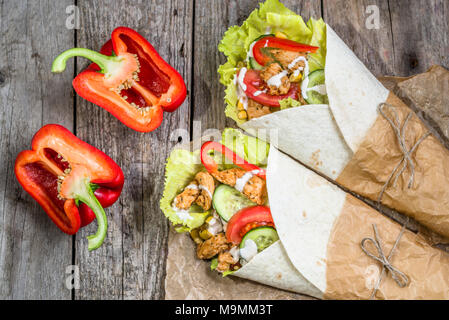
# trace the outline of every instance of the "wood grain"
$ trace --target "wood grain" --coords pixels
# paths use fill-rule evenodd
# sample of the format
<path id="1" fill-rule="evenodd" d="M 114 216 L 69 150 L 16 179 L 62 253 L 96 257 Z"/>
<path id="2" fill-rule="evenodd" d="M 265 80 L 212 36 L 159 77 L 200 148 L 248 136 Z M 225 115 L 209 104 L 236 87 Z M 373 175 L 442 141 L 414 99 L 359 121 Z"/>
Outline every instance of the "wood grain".
<path id="1" fill-rule="evenodd" d="M 389 0 L 391 15 L 392 29 L 394 44 L 395 75 L 400 76 L 408 76 L 427 71 L 433 65 L 438 64 L 449 68 L 449 1 L 445 0 L 416 0 L 412 1 L 402 0 Z"/>
<path id="2" fill-rule="evenodd" d="M 158 299 L 164 297 L 164 279 L 168 223 L 158 207 L 162 191 L 165 160 L 173 145 L 203 134 L 210 128 L 222 129 L 235 124 L 224 116 L 224 88 L 218 81 L 217 67 L 226 59 L 217 49 L 219 41 L 230 26 L 242 23 L 260 1 L 256 0 L 154 0 L 118 0 L 76 1 L 80 14 L 80 30 L 66 29 L 67 6 L 74 4 L 75 0 L 51 1 L 47 0 L 29 1 L 0 0 L 1 49 L 0 62 L 0 194 L 0 299 L 70 299 L 73 293 L 65 287 L 66 267 L 72 264 L 72 255 L 80 269 L 81 289 L 74 291 L 74 299 Z M 32 136 L 45 123 L 59 123 L 74 131 L 82 139 L 109 154 L 123 169 L 126 179 L 122 196 L 116 204 L 106 210 L 109 220 L 109 231 L 104 245 L 95 252 L 88 253 L 86 236 L 95 232 L 95 223 L 77 233 L 74 247 L 71 237 L 60 232 L 37 204 L 17 183 L 13 171 L 14 158 L 22 150 L 29 148 Z M 109 38 L 112 30 L 120 24 L 134 28 L 151 42 L 163 57 L 183 75 L 189 91 L 188 98 L 176 113 L 166 115 L 161 127 L 153 133 L 138 133 L 128 128 L 104 110 L 74 95 L 71 83 L 73 76 L 89 64 L 86 60 L 78 59 L 69 61 L 65 73 L 54 75 L 50 73 L 51 62 L 58 53 L 75 45 L 96 50 Z M 283 2 L 306 19 L 323 15 L 325 19 L 375 75 L 395 75 L 406 76 L 425 71 L 432 63 L 449 67 L 448 20 L 449 2 L 445 0 L 288 0 Z M 375 5 L 379 9 L 380 29 L 367 29 L 368 7 Z"/>
<path id="3" fill-rule="evenodd" d="M 2 1 L 0 8 L 1 33 L 0 42 L 0 101 L 2 108 L 0 115 L 0 262 L 0 299 L 70 299 L 71 291 L 65 288 L 66 267 L 72 264 L 72 237 L 63 233 L 54 225 L 41 208 L 20 186 L 14 175 L 14 162 L 17 155 L 21 150 L 30 149 L 31 138 L 41 126 L 48 123 L 58 123 L 72 130 L 73 126 L 73 100 L 70 88 L 73 74 L 73 66 L 68 67 L 66 73 L 59 75 L 51 74 L 50 69 L 53 58 L 60 52 L 61 48 L 73 46 L 73 32 L 65 28 L 66 8 L 73 1 L 32 1 L 28 2 Z"/>
<path id="4" fill-rule="evenodd" d="M 324 8 L 324 19 L 354 52 L 367 68 L 377 76 L 394 74 L 395 68 L 394 62 L 393 43 L 388 2 L 384 0 L 323 0 Z M 380 22 L 379 29 L 373 28 L 368 19 L 371 15 L 370 6 L 374 6 L 378 10 Z"/>
<path id="5" fill-rule="evenodd" d="M 81 289 L 76 292 L 75 299 L 153 299 L 164 298 L 163 281 L 164 277 L 168 223 L 159 208 L 159 201 L 163 188 L 163 172 L 168 152 L 177 140 L 178 136 L 172 138 L 171 134 L 175 129 L 184 128 L 188 135 L 190 112 L 190 102 L 188 98 L 177 111 L 171 114 L 166 113 L 163 124 L 156 131 L 149 133 L 140 133 L 128 128 L 104 110 L 78 97 L 76 110 L 77 118 L 77 134 L 80 138 L 104 151 L 115 160 L 122 168 L 126 178 L 125 185 L 119 201 L 112 207 L 107 209 L 109 224 L 108 236 L 103 246 L 94 252 L 88 252 L 85 237 L 95 231 L 95 223 L 77 234 L 76 249 L 76 260 L 81 272 Z M 79 1 L 81 16 L 81 28 L 77 33 L 77 45 L 97 50 L 109 37 L 115 27 L 123 25 L 133 28 L 150 41 L 160 54 L 164 58 L 182 74 L 189 88 L 191 65 L 192 1 L 132 1 L 108 1 Z M 82 70 L 88 63 L 84 60 L 79 60 L 78 71 Z"/>

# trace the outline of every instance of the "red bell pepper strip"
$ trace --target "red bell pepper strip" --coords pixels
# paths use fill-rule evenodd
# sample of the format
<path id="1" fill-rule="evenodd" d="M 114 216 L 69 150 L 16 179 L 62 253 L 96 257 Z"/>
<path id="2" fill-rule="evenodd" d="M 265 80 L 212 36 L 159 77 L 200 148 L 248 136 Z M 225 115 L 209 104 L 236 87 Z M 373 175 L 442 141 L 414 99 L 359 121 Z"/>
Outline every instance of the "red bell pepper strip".
<path id="1" fill-rule="evenodd" d="M 52 67 L 52 72 L 64 72 L 66 65 L 66 61 L 70 58 L 76 56 L 84 57 L 94 62 L 96 67 L 91 66 L 77 76 L 73 81 L 73 87 L 78 94 L 85 99 L 107 110 L 123 123 L 132 129 L 143 132 L 148 132 L 156 129 L 161 124 L 163 117 L 163 111 L 172 112 L 180 106 L 186 97 L 186 87 L 180 74 L 166 62 L 160 56 L 151 44 L 135 31 L 126 27 L 118 27 L 112 33 L 110 44 L 100 53 L 87 49 L 81 48 L 69 49 L 58 56 L 54 61 Z M 109 51 L 107 55 L 103 53 Z"/>
<path id="2" fill-rule="evenodd" d="M 262 38 L 255 43 L 253 47 L 253 54 L 254 58 L 260 65 L 265 66 L 268 62 L 273 61 L 273 57 L 270 54 L 270 50 L 275 49 L 279 49 L 289 51 L 308 53 L 315 53 L 319 48 L 319 47 L 302 44 L 291 40 L 278 38 L 273 36 L 268 36 Z"/>
<path id="3" fill-rule="evenodd" d="M 254 171 L 255 175 L 256 175 L 263 179 L 266 179 L 266 170 L 262 169 L 255 165 L 248 162 L 239 156 L 234 152 L 222 144 L 217 142 L 212 141 L 208 141 L 203 144 L 201 148 L 201 161 L 204 166 L 209 173 L 213 173 L 218 172 L 218 165 L 215 161 L 209 154 L 210 151 L 220 152 L 222 154 L 228 159 L 232 161 L 234 164 L 247 171 Z"/>
<path id="4" fill-rule="evenodd" d="M 271 95 L 267 93 L 263 92 L 265 85 L 263 81 L 260 76 L 260 71 L 252 69 L 246 71 L 243 81 L 247 89 L 243 91 L 249 98 L 265 106 L 274 107 L 280 107 L 279 101 L 284 99 L 291 98 L 297 100 L 298 98 L 298 87 L 295 83 L 291 83 L 290 89 L 286 94 L 282 95 Z"/>
<path id="5" fill-rule="evenodd" d="M 17 156 L 15 164 L 15 174 L 20 184 L 41 206 L 56 225 L 64 232 L 68 234 L 75 234 L 83 224 L 87 224 L 90 221 L 83 221 L 78 205 L 83 203 L 93 211 L 96 217 L 98 226 L 96 234 L 88 237 L 88 250 L 94 250 L 101 245 L 105 237 L 107 229 L 107 219 L 102 205 L 95 195 L 92 189 L 96 188 L 95 192 L 106 205 L 111 205 L 120 195 L 124 181 L 123 173 L 119 166 L 104 153 L 79 139 L 61 125 L 50 124 L 43 127 L 33 137 L 30 150 L 23 151 Z"/>
<path id="6" fill-rule="evenodd" d="M 263 226 L 267 226 L 274 227 L 274 222 L 271 213 L 270 208 L 266 206 L 253 206 L 246 208 L 242 209 L 232 216 L 227 225 L 226 232 L 226 237 L 229 242 L 236 244 L 240 244 L 243 236 L 251 230 L 255 228 Z"/>

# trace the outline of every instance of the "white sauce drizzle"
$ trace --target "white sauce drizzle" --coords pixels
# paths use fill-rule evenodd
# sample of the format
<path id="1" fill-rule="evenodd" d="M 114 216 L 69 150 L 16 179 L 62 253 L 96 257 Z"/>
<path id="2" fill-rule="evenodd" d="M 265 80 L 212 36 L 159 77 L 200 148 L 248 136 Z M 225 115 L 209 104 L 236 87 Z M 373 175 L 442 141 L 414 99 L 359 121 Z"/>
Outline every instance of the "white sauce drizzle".
<path id="1" fill-rule="evenodd" d="M 242 68 L 239 74 L 239 76 L 238 78 L 235 74 L 234 77 L 233 82 L 236 86 L 237 84 L 237 89 L 238 101 L 240 101 L 243 105 L 245 110 L 247 110 L 248 106 L 248 98 L 244 92 L 246 90 L 246 86 L 243 82 L 243 78 L 242 77 L 242 81 L 240 83 L 239 79 L 242 72 L 243 71 L 243 77 L 246 72 L 248 70 L 245 68 Z M 241 83 L 245 86 L 245 88 L 244 90 L 241 86 Z M 244 72 L 243 69 L 244 69 L 245 69 Z"/>
<path id="2" fill-rule="evenodd" d="M 251 239 L 247 239 L 243 248 L 240 249 L 240 255 L 244 260 L 249 261 L 256 255 L 257 255 L 258 251 L 256 243 L 252 240 Z"/>
<path id="3" fill-rule="evenodd" d="M 178 217 L 184 222 L 187 220 L 192 220 L 193 218 L 187 210 L 180 209 L 176 207 L 177 199 L 176 197 L 173 202 L 172 208 L 175 212 Z"/>
<path id="4" fill-rule="evenodd" d="M 253 52 L 253 48 L 255 44 L 258 41 L 254 41 L 253 44 L 252 42 L 247 53 L 246 61 L 249 61 L 250 56 L 252 58 L 254 58 Z"/>
<path id="5" fill-rule="evenodd" d="M 212 198 L 212 194 L 210 190 L 205 186 L 203 185 L 199 185 L 199 189 L 201 190 L 205 190 L 210 198 L 211 200 Z"/>
<path id="6" fill-rule="evenodd" d="M 327 93 L 326 85 L 324 84 L 319 84 L 321 85 L 317 85 L 313 87 L 307 89 L 307 91 L 315 91 L 322 95 L 326 95 Z"/>
<path id="7" fill-rule="evenodd" d="M 307 60 L 304 56 L 300 56 L 296 58 L 288 65 L 288 69 L 292 70 L 299 61 L 303 61 L 305 64 L 304 68 L 301 67 L 295 70 L 293 74 L 295 77 L 298 76 L 300 71 L 304 70 L 304 78 L 301 85 L 301 90 L 302 96 L 306 99 L 308 98 L 307 91 L 309 83 L 309 64 Z"/>
<path id="8" fill-rule="evenodd" d="M 191 184 L 189 185 L 184 189 L 189 189 L 198 190 L 198 185 L 195 184 Z"/>
<path id="9" fill-rule="evenodd" d="M 266 89 L 262 91 L 259 90 L 254 93 L 254 96 L 258 96 L 263 93 L 266 93 L 268 91 Z"/>
<path id="10" fill-rule="evenodd" d="M 237 179 L 234 188 L 240 192 L 243 193 L 243 191 L 244 187 L 247 183 L 254 175 L 259 173 L 259 170 L 252 170 L 254 171 L 249 171 L 247 172 L 241 177 Z"/>
<path id="11" fill-rule="evenodd" d="M 287 76 L 288 73 L 287 70 L 285 70 L 281 72 L 280 73 L 273 76 L 269 79 L 268 78 L 267 84 L 270 86 L 274 86 L 278 88 L 282 85 L 282 81 L 281 81 L 284 76 Z"/>
<path id="12" fill-rule="evenodd" d="M 229 252 L 232 256 L 234 260 L 235 263 L 239 261 L 240 257 L 240 251 L 238 247 L 236 246 L 235 246 L 231 248 Z"/>
<path id="13" fill-rule="evenodd" d="M 248 90 L 247 89 L 247 87 L 243 80 L 244 80 L 245 75 L 247 71 L 247 68 L 243 67 L 244 68 L 241 68 L 239 73 L 238 78 L 237 80 L 239 85 L 242 89 L 244 91 Z"/>
<path id="14" fill-rule="evenodd" d="M 218 219 L 214 217 L 208 222 L 208 232 L 212 234 L 213 235 L 215 235 L 221 232 L 223 229 L 222 225 L 219 219 Z"/>

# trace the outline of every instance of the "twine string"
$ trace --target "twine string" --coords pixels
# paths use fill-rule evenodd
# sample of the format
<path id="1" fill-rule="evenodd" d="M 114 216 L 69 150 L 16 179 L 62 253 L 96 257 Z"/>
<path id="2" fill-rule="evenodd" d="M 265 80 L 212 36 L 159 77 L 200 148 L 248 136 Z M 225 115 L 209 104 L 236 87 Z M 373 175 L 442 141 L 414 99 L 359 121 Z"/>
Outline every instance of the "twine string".
<path id="1" fill-rule="evenodd" d="M 405 230 L 406 226 L 408 222 L 408 217 L 406 222 L 403 226 L 387 258 L 385 255 L 382 246 L 381 241 L 376 224 L 373 224 L 374 235 L 374 239 L 369 237 L 365 238 L 361 241 L 361 248 L 366 255 L 382 264 L 382 270 L 380 275 L 375 285 L 371 294 L 370 299 L 373 299 L 380 286 L 381 283 L 386 272 L 389 271 L 392 278 L 400 288 L 406 287 L 409 283 L 409 279 L 406 274 L 405 274 L 397 268 L 393 266 L 390 262 L 395 252 Z M 373 244 L 377 252 L 377 255 L 370 252 L 367 246 L 367 241 Z"/>
<path id="2" fill-rule="evenodd" d="M 406 143 L 405 132 L 412 115 L 411 111 L 407 116 L 404 122 L 401 126 L 398 114 L 395 107 L 393 105 L 386 103 L 381 103 L 379 106 L 379 112 L 390 124 L 396 136 L 400 149 L 403 154 L 403 156 L 399 163 L 395 166 L 388 178 L 382 187 L 377 200 L 380 203 L 385 192 L 393 179 L 393 186 L 395 186 L 399 178 L 409 166 L 410 170 L 410 175 L 408 185 L 409 190 L 413 186 L 415 174 L 415 164 L 411 156 L 417 148 L 430 134 L 430 131 L 420 137 L 416 143 L 409 149 Z M 393 115 L 393 117 L 388 116 L 383 109 L 387 107 Z"/>

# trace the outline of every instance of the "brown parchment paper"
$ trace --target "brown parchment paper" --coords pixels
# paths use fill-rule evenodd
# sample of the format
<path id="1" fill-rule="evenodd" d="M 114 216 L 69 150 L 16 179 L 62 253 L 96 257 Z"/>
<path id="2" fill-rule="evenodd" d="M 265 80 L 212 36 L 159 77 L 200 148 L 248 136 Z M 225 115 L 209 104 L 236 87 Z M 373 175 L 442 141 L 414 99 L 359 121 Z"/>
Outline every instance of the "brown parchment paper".
<path id="1" fill-rule="evenodd" d="M 223 278 L 218 274 L 209 270 L 209 264 L 195 258 L 194 251 L 194 244 L 186 234 L 179 234 L 171 230 L 169 236 L 167 262 L 166 266 L 165 299 L 267 299 L 271 300 L 280 299 L 314 299 L 307 296 L 288 292 L 250 281 L 234 277 Z M 426 73 L 407 78 L 393 77 L 383 77 L 379 79 L 389 90 L 393 91 L 406 101 L 410 100 L 418 102 L 422 99 L 426 101 L 436 93 L 434 88 L 441 88 L 436 85 L 444 73 L 444 79 L 449 79 L 449 72 L 441 67 L 433 67 Z M 443 111 L 433 116 L 436 120 L 439 116 L 440 121 L 434 121 L 442 128 L 449 127 L 449 117 L 445 111 L 449 104 L 446 93 L 439 103 L 435 103 L 435 108 Z M 422 111 L 427 114 L 430 107 Z M 446 87 L 445 92 L 449 92 Z"/>
<path id="2" fill-rule="evenodd" d="M 288 300 L 297 299 L 304 300 L 313 298 L 281 290 L 239 278 L 230 276 L 224 278 L 217 272 L 210 271 L 210 263 L 200 260 L 195 257 L 195 252 L 194 243 L 187 234 L 179 234 L 172 230 L 169 235 L 168 250 L 165 285 L 165 299 L 194 300 L 198 299 L 213 300 L 217 299 L 232 300 L 236 299 L 249 300 Z"/>
<path id="3" fill-rule="evenodd" d="M 341 212 L 333 227 L 327 250 L 327 266 L 326 275 L 327 285 L 325 295 L 326 299 L 368 299 L 370 296 L 381 271 L 380 264 L 368 256 L 362 251 L 360 243 L 366 237 L 374 238 L 373 224 L 377 225 L 385 255 L 388 255 L 396 240 L 402 227 L 365 204 L 361 201 L 348 194 Z M 383 280 L 376 294 L 376 299 L 449 299 L 449 254 L 432 247 L 420 236 L 406 230 L 401 239 L 391 260 L 393 265 L 408 276 L 410 280 L 409 285 L 401 289 L 388 274 L 384 275 Z M 377 252 L 372 247 L 371 252 Z"/>
<path id="4" fill-rule="evenodd" d="M 411 217 L 432 230 L 444 236 L 449 237 L 449 151 L 431 134 L 418 147 L 412 156 L 415 164 L 415 177 L 412 189 L 407 187 L 411 172 L 409 166 L 399 178 L 396 185 L 391 184 L 386 190 L 382 198 L 382 204 L 392 208 Z M 396 165 L 400 162 L 403 156 L 398 144 L 397 138 L 391 126 L 383 116 L 379 115 L 376 121 L 353 157 L 337 179 L 336 182 L 352 191 L 372 200 L 377 200 L 382 188 Z M 406 130 L 406 140 L 408 146 L 413 146 L 419 138 L 429 131 L 422 121 L 416 116 L 412 110 L 408 107 L 391 92 L 386 102 L 395 106 L 401 125 L 409 113 L 413 113 Z"/>

